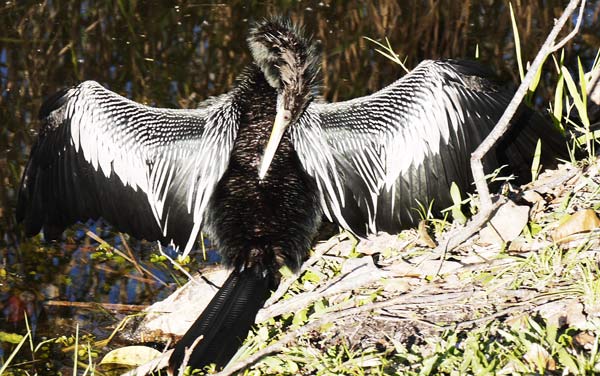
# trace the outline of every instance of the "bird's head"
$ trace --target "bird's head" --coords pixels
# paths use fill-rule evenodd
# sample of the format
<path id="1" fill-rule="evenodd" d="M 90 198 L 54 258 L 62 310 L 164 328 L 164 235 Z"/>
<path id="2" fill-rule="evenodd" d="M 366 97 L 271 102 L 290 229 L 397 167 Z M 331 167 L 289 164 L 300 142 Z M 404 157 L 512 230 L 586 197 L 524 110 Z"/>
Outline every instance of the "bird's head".
<path id="1" fill-rule="evenodd" d="M 264 178 L 281 139 L 286 129 L 299 118 L 317 93 L 319 82 L 319 54 L 316 46 L 312 39 L 304 36 L 301 29 L 293 25 L 287 20 L 277 18 L 257 23 L 250 31 L 248 42 L 254 61 L 260 68 L 270 86 L 277 90 L 276 116 L 270 138 L 264 153 L 258 176 Z"/>

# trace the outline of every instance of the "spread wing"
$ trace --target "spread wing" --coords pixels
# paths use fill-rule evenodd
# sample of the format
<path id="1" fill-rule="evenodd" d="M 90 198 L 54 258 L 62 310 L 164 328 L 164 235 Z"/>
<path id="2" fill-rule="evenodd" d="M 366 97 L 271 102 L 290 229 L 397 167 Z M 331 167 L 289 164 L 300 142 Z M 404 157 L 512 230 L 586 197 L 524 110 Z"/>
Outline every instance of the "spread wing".
<path id="1" fill-rule="evenodd" d="M 389 86 L 371 95 L 344 102 L 328 104 L 314 103 L 310 105 L 296 127 L 291 129 L 295 147 L 306 171 L 315 178 L 321 188 L 324 211 L 333 220 L 360 235 L 377 230 L 396 232 L 418 221 L 419 213 L 415 208 L 433 203 L 434 210 L 440 210 L 452 204 L 449 192 L 451 183 L 455 182 L 463 191 L 469 189 L 472 180 L 469 161 L 471 153 L 491 130 L 505 109 L 511 97 L 486 79 L 490 75 L 475 63 L 452 61 L 425 61 L 408 74 Z M 530 120 L 535 125 L 523 131 L 515 131 L 509 136 L 515 140 L 504 146 L 502 155 L 491 154 L 486 162 L 488 169 L 506 163 L 512 166 L 521 166 L 528 172 L 534 152 L 538 134 L 544 133 L 545 120 L 528 112 Z"/>
<path id="2" fill-rule="evenodd" d="M 46 237 L 57 238 L 65 227 L 79 220 L 103 217 L 120 230 L 145 239 L 171 241 L 189 251 L 202 225 L 203 212 L 216 184 L 226 169 L 233 143 L 237 133 L 238 116 L 228 94 L 208 101 L 202 108 L 191 110 L 158 109 L 142 105 L 115 94 L 93 81 L 87 81 L 73 88 L 61 91 L 45 102 L 40 111 L 41 129 L 33 148 L 21 182 L 17 214 L 18 218 L 24 221 L 28 235 L 37 234 L 43 227 Z"/>

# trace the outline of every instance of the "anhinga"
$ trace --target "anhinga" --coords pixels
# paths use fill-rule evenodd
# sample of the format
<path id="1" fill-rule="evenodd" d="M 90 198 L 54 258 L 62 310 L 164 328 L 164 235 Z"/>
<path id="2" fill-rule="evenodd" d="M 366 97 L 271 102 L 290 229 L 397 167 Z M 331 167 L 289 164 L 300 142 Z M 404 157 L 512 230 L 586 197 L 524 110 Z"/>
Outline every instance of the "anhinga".
<path id="1" fill-rule="evenodd" d="M 89 80 L 48 98 L 40 110 L 41 128 L 24 173 L 18 203 L 18 218 L 24 222 L 28 236 L 44 230 L 45 238 L 56 239 L 67 226 L 79 220 L 102 217 L 120 230 L 139 238 L 172 242 L 189 252 L 200 230 L 206 232 L 233 271 L 210 304 L 177 345 L 169 363 L 172 370 L 181 364 L 185 350 L 200 334 L 204 336 L 192 354 L 189 365 L 196 368 L 213 362 L 223 366 L 238 348 L 272 289 L 279 283 L 278 269 L 284 264 L 296 270 L 305 259 L 323 215 L 357 235 L 382 230 L 395 233 L 417 221 L 416 204 L 431 201 L 438 210 L 450 205 L 449 186 L 454 181 L 462 190 L 470 189 L 469 155 L 491 130 L 512 96 L 490 81 L 488 72 L 475 63 L 456 61 L 425 61 L 395 83 L 369 96 L 339 103 L 318 102 L 320 57 L 312 40 L 286 20 L 274 19 L 257 23 L 250 31 L 248 42 L 254 61 L 240 76 L 230 92 L 206 101 L 200 108 L 187 111 L 147 107 L 120 96 Z M 517 124 L 486 162 L 489 169 L 506 163 L 512 173 L 527 175 L 538 137 L 544 142 L 542 163 L 552 164 L 552 151 L 563 149 L 563 139 L 536 113 L 523 107 Z"/>

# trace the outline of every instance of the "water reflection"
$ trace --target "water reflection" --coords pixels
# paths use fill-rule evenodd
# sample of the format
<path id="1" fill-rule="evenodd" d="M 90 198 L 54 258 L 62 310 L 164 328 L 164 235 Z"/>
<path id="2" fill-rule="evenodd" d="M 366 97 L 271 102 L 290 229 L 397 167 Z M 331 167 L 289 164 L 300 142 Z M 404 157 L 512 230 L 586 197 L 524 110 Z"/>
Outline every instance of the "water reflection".
<path id="1" fill-rule="evenodd" d="M 17 189 L 28 149 L 38 126 L 33 120 L 44 97 L 66 86 L 88 79 L 94 79 L 121 94 L 145 104 L 168 107 L 194 107 L 207 97 L 225 92 L 249 60 L 245 38 L 250 21 L 272 14 L 283 14 L 302 24 L 320 40 L 323 53 L 323 94 L 327 100 L 342 100 L 373 92 L 401 76 L 401 70 L 376 52 L 363 36 L 379 39 L 387 37 L 410 68 L 426 58 L 452 57 L 473 58 L 476 54 L 504 78 L 514 82 L 518 81 L 510 17 L 505 0 L 437 1 L 424 0 L 357 2 L 309 1 L 275 1 L 259 2 L 231 1 L 225 4 L 178 1 L 120 1 L 116 2 L 55 0 L 46 2 L 28 1 L 5 1 L 0 6 L 0 103 L 0 254 L 2 258 L 0 296 L 4 318 L 0 323 L 0 330 L 23 331 L 22 313 L 26 310 L 35 326 L 44 301 L 124 303 L 142 305 L 161 298 L 175 287 L 174 272 L 164 260 L 160 261 L 154 245 L 142 242 L 130 242 L 138 262 L 158 277 L 162 283 L 142 272 L 132 264 L 96 254 L 97 243 L 90 241 L 81 229 L 69 232 L 61 244 L 49 245 L 25 239 L 14 219 Z M 567 1 L 546 0 L 538 2 L 519 2 L 515 6 L 524 57 L 531 60 Z M 586 13 L 586 21 L 580 37 L 566 47 L 567 65 L 575 67 L 575 51 L 588 66 L 600 43 L 599 4 L 590 4 Z M 68 307 L 45 306 L 51 316 L 67 313 L 85 321 L 84 330 L 101 333 L 98 322 L 110 329 L 115 319 L 111 312 Z M 552 92 L 553 74 L 546 74 L 539 92 L 541 105 L 546 102 Z M 99 223 L 98 235 L 122 249 L 120 237 L 106 230 L 105 224 Z M 49 334 L 73 333 L 73 323 L 67 322 L 67 330 L 52 324 Z"/>

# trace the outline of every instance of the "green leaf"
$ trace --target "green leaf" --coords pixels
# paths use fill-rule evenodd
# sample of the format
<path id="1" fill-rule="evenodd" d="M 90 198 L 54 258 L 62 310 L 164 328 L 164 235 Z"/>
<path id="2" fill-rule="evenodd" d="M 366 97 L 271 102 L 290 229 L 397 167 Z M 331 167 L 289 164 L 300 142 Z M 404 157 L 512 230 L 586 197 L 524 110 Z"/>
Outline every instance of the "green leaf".
<path id="1" fill-rule="evenodd" d="M 528 87 L 529 92 L 535 92 L 536 89 L 539 83 L 541 78 L 541 74 L 543 70 L 543 68 L 545 60 L 544 58 L 544 62 L 540 65 L 533 78 L 531 84 L 530 82 L 529 89 Z"/>
<path id="2" fill-rule="evenodd" d="M 384 44 L 371 38 L 365 36 L 363 38 L 377 45 L 383 49 L 374 49 L 379 53 L 394 62 L 399 65 L 408 73 L 409 71 L 402 60 L 400 60 L 399 55 L 394 51 L 388 38 L 385 38 L 386 44 Z"/>
<path id="3" fill-rule="evenodd" d="M 596 130 L 592 132 L 589 132 L 583 135 L 576 138 L 576 141 L 580 144 L 586 144 L 589 142 L 594 141 L 598 139 L 600 139 L 600 130 Z"/>
<path id="4" fill-rule="evenodd" d="M 556 325 L 551 324 L 547 324 L 546 326 L 546 330 L 545 337 L 546 341 L 549 345 L 553 346 L 557 344 L 556 342 L 558 329 Z"/>
<path id="5" fill-rule="evenodd" d="M 137 367 L 150 361 L 162 355 L 161 352 L 153 348 L 145 346 L 126 346 L 111 351 L 105 355 L 99 364 L 102 370 L 109 371 L 109 370 L 126 369 Z"/>
<path id="6" fill-rule="evenodd" d="M 320 275 L 309 269 L 303 274 L 302 279 L 303 282 L 319 283 L 321 280 L 321 279 Z"/>
<path id="7" fill-rule="evenodd" d="M 423 363 L 423 367 L 419 373 L 420 376 L 423 376 L 432 374 L 434 367 L 438 360 L 439 355 L 435 355 L 428 358 L 424 359 Z"/>
<path id="8" fill-rule="evenodd" d="M 11 362 L 25 342 L 31 334 L 31 332 L 29 332 L 24 336 L 23 336 L 21 340 L 5 361 L 0 369 L 0 375 L 2 375 Z"/>
<path id="9" fill-rule="evenodd" d="M 5 342 L 13 344 L 17 344 L 23 340 L 23 336 L 19 334 L 13 333 L 9 333 L 1 331 L 0 332 L 0 342 Z"/>
<path id="10" fill-rule="evenodd" d="M 292 321 L 292 325 L 298 327 L 303 325 L 308 320 L 307 317 L 307 308 L 305 308 L 295 313 Z"/>
<path id="11" fill-rule="evenodd" d="M 552 108 L 553 112 L 553 118 L 555 123 L 560 129 L 564 131 L 564 127 L 561 122 L 563 115 L 564 82 L 564 78 L 561 69 L 563 65 L 564 59 L 564 48 L 561 52 L 560 59 L 561 60 L 557 61 L 554 55 L 552 55 L 553 61 L 558 74 L 559 74 Z"/>
<path id="12" fill-rule="evenodd" d="M 270 368 L 274 371 L 283 371 L 282 368 L 283 363 L 282 365 L 281 359 L 275 356 L 271 356 L 261 359 L 261 362 Z"/>
<path id="13" fill-rule="evenodd" d="M 319 300 L 317 300 L 314 304 L 314 310 L 316 314 L 318 314 L 322 313 L 327 309 L 327 305 L 325 303 L 323 299 Z"/>
<path id="14" fill-rule="evenodd" d="M 584 101 L 582 97 L 578 91 L 574 81 L 570 73 L 565 66 L 561 67 L 561 72 L 562 72 L 567 85 L 568 91 L 570 95 L 573 99 L 575 106 L 580 116 L 580 118 L 584 126 L 588 129 L 590 125 L 589 117 L 588 119 L 587 114 L 587 109 L 585 106 Z"/>
<path id="15" fill-rule="evenodd" d="M 512 2 L 509 2 L 509 6 L 512 26 L 513 31 L 513 35 L 515 46 L 515 50 L 516 58 L 518 65 L 519 73 L 521 81 L 523 80 L 525 75 L 522 60 L 521 52 L 520 39 L 513 8 L 512 6 Z"/>
<path id="16" fill-rule="evenodd" d="M 461 224 L 467 223 L 467 218 L 464 214 L 461 209 L 462 201 L 460 190 L 458 186 L 455 182 L 452 182 L 450 189 L 450 194 L 453 202 L 453 206 L 451 208 L 452 218 L 453 216 L 454 220 Z"/>
<path id="17" fill-rule="evenodd" d="M 283 278 L 289 278 L 293 276 L 293 273 L 290 268 L 286 266 L 282 266 L 279 270 Z"/>
<path id="18" fill-rule="evenodd" d="M 558 350 L 557 352 L 559 363 L 568 369 L 568 374 L 577 374 L 578 372 L 578 368 L 576 364 L 571 355 L 567 352 L 565 348 L 561 346 Z"/>
<path id="19" fill-rule="evenodd" d="M 564 77 L 561 71 L 559 75 L 557 84 L 554 98 L 553 113 L 554 118 L 557 124 L 560 124 L 562 120 L 563 109 L 564 81 Z"/>
<path id="20" fill-rule="evenodd" d="M 580 59 L 578 56 L 578 68 L 579 74 L 580 92 L 582 95 L 583 105 L 586 110 L 586 117 L 587 115 L 587 82 L 582 64 Z"/>

